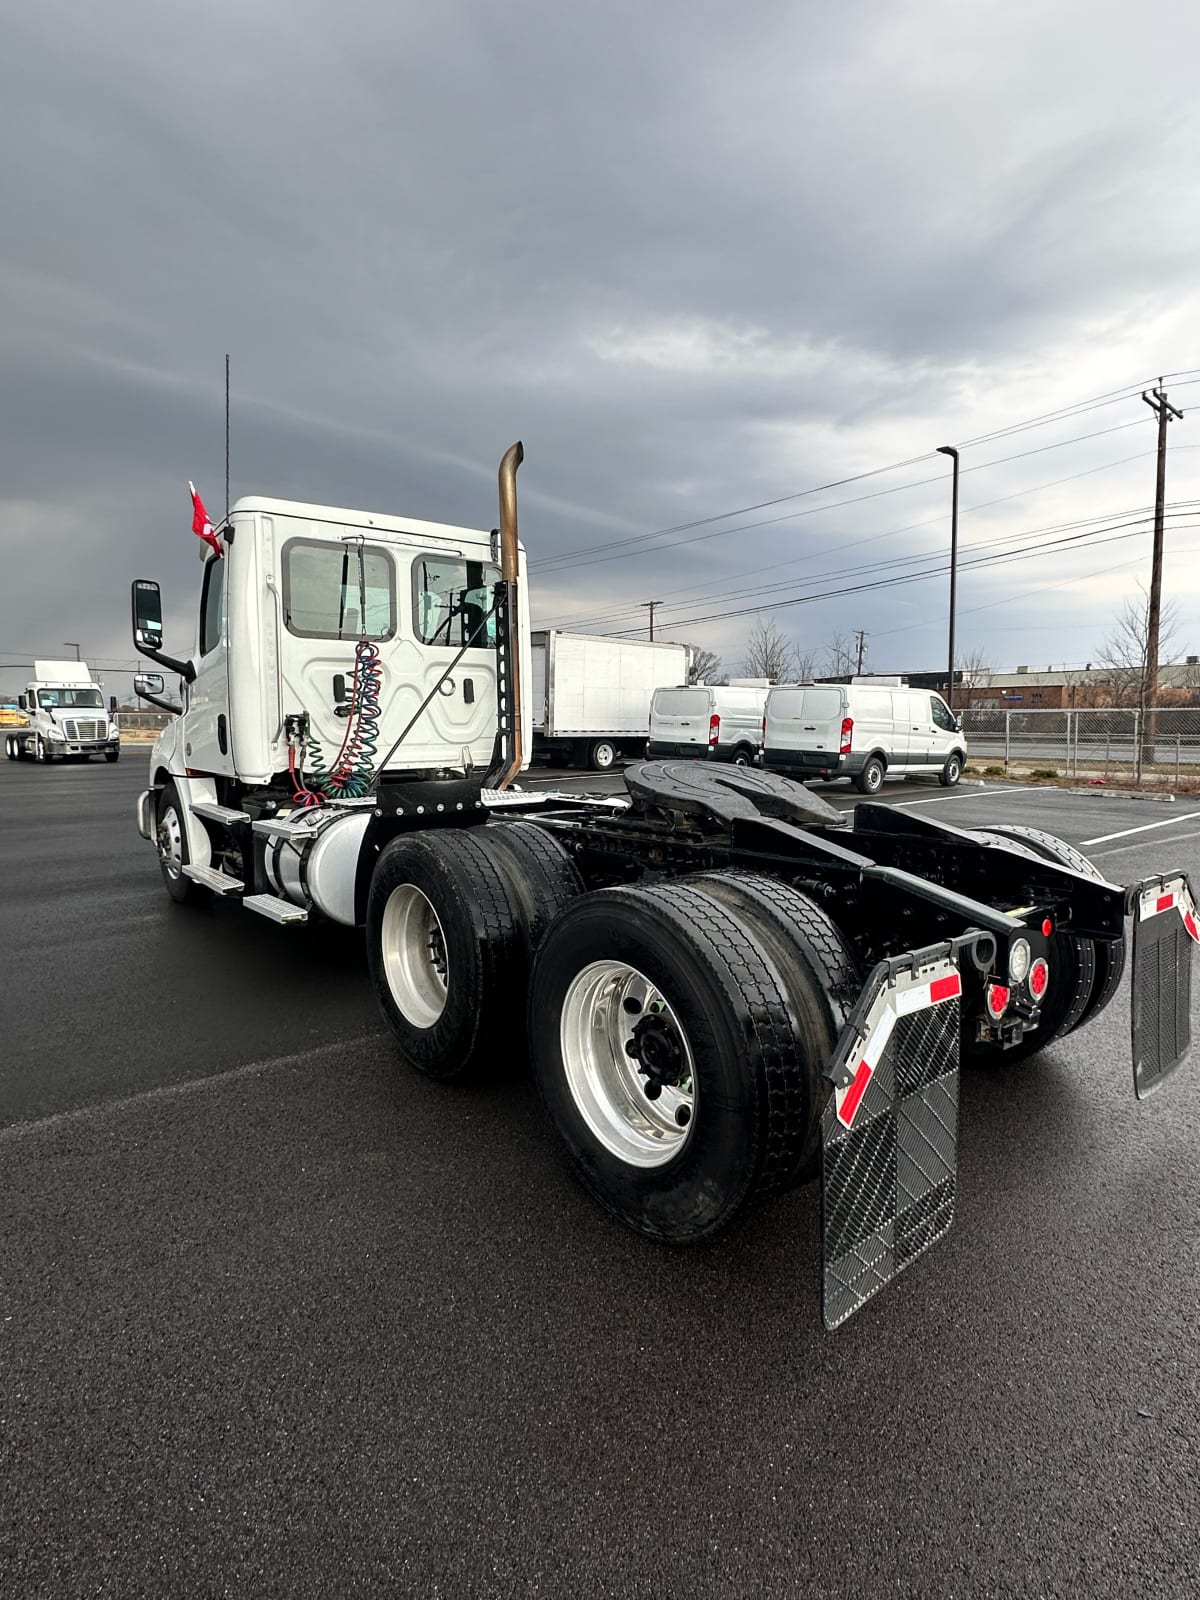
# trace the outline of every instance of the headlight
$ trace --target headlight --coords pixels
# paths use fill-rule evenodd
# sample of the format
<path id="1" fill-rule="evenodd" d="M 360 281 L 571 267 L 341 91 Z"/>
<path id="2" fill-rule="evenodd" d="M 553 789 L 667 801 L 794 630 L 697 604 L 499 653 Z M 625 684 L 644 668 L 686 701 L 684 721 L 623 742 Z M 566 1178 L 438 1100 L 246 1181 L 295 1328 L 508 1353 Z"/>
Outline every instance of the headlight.
<path id="1" fill-rule="evenodd" d="M 51 727 L 48 731 L 48 737 L 52 740 L 61 742 L 65 742 L 65 736 L 63 732 L 56 727 Z"/>
<path id="2" fill-rule="evenodd" d="M 1026 940 L 1019 938 L 1011 945 L 1009 959 L 1009 979 L 1014 984 L 1019 984 L 1024 981 L 1029 971 L 1031 962 L 1031 947 Z"/>

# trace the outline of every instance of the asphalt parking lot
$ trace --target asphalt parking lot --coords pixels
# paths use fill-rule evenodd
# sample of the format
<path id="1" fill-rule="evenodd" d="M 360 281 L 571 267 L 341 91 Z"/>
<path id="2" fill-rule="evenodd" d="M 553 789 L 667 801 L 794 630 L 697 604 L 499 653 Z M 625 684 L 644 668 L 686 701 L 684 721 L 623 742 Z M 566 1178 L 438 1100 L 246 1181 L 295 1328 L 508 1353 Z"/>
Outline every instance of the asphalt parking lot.
<path id="1" fill-rule="evenodd" d="M 1195 1595 L 1200 1561 L 1200 1076 L 1195 1063 L 1140 1106 L 1131 1095 L 1125 993 L 1097 1023 L 1021 1068 L 964 1078 L 959 1205 L 952 1235 L 836 1335 L 820 1327 L 816 1189 L 778 1199 L 711 1244 L 681 1253 L 654 1247 L 610 1222 L 572 1181 L 514 1045 L 499 1038 L 495 1082 L 468 1091 L 430 1084 L 396 1061 L 368 989 L 358 936 L 334 928 L 282 929 L 222 904 L 197 910 L 170 904 L 131 814 L 146 760 L 128 752 L 118 767 L 0 765 L 0 943 L 4 974 L 0 1064 L 0 1472 L 0 1592 L 6 1596 L 331 1595 L 686 1597 Z M 964 826 L 1026 821 L 1083 846 L 1116 881 L 1179 866 L 1200 877 L 1200 804 L 1111 800 L 1015 786 L 942 788 L 888 784 L 882 797 Z M 538 774 L 533 781 L 586 788 L 594 778 Z"/>

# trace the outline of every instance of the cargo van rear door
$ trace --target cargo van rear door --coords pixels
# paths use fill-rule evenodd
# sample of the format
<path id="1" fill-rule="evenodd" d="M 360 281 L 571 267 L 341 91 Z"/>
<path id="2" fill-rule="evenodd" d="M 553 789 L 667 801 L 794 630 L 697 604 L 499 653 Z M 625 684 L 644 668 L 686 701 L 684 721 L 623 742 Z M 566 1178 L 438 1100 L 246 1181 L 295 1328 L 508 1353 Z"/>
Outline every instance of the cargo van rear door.
<path id="1" fill-rule="evenodd" d="M 711 695 L 709 690 L 701 687 L 681 687 L 656 689 L 651 702 L 650 741 L 652 746 L 664 745 L 694 748 L 697 754 L 708 748 Z"/>
<path id="2" fill-rule="evenodd" d="M 819 753 L 835 762 L 840 752 L 842 723 L 845 715 L 845 691 L 835 686 L 804 687 L 800 713 L 798 733 L 801 748 Z"/>

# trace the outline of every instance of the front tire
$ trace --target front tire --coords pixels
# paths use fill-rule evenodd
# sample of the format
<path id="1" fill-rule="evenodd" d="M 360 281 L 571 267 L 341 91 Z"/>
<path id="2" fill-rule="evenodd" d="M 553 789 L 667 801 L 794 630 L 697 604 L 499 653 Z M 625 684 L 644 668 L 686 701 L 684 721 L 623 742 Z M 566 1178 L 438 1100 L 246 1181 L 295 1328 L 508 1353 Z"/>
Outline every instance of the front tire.
<path id="1" fill-rule="evenodd" d="M 882 759 L 877 756 L 871 756 L 860 773 L 854 779 L 855 787 L 864 795 L 877 795 L 883 785 L 885 769 Z"/>
<path id="2" fill-rule="evenodd" d="M 606 889 L 581 896 L 556 921 L 535 960 L 530 996 L 530 1051 L 541 1096 L 583 1184 L 609 1212 L 645 1236 L 675 1244 L 698 1240 L 728 1224 L 755 1195 L 783 1184 L 795 1170 L 808 1141 L 814 1063 L 799 1060 L 785 979 L 754 932 L 699 879 L 650 887 Z"/>
<path id="3" fill-rule="evenodd" d="M 159 792 L 156 809 L 156 843 L 164 886 L 169 897 L 176 903 L 198 902 L 205 892 L 192 880 L 185 876 L 182 869 L 190 862 L 182 801 L 174 784 L 169 781 Z"/>
<path id="4" fill-rule="evenodd" d="M 54 758 L 43 738 L 39 735 L 36 739 L 35 746 L 35 761 L 39 764 L 49 764 L 53 762 Z"/>
<path id="5" fill-rule="evenodd" d="M 104 752 L 104 759 L 109 764 L 115 764 L 119 759 L 119 751 Z"/>
<path id="6" fill-rule="evenodd" d="M 946 787 L 954 787 L 959 783 L 962 772 L 962 760 L 956 751 L 949 756 L 939 776 L 939 783 Z"/>

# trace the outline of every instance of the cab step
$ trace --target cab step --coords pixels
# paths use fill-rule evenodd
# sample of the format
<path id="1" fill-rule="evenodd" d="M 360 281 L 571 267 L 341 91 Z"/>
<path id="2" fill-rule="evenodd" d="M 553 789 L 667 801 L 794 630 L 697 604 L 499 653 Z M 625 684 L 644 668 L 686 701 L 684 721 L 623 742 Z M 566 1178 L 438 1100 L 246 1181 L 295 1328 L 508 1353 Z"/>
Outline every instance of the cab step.
<path id="1" fill-rule="evenodd" d="M 244 907 L 280 924 L 304 923 L 309 919 L 307 910 L 286 900 L 266 893 L 252 895 L 245 898 L 242 903 Z"/>
<path id="2" fill-rule="evenodd" d="M 241 894 L 245 886 L 243 882 L 215 868 L 188 863 L 181 866 L 183 875 L 220 895 Z"/>
<path id="3" fill-rule="evenodd" d="M 193 802 L 190 807 L 192 814 L 207 821 L 212 821 L 227 826 L 248 822 L 250 818 L 248 813 L 213 802 Z"/>

